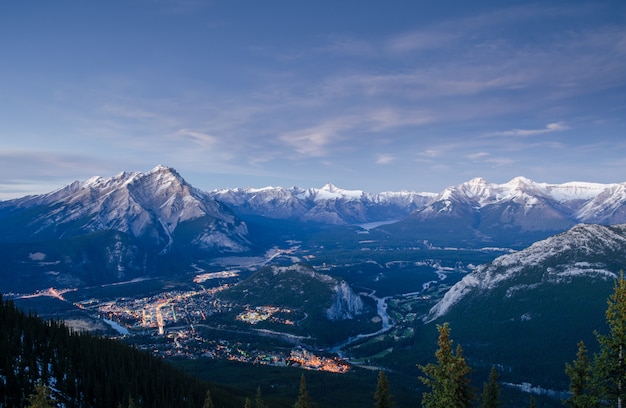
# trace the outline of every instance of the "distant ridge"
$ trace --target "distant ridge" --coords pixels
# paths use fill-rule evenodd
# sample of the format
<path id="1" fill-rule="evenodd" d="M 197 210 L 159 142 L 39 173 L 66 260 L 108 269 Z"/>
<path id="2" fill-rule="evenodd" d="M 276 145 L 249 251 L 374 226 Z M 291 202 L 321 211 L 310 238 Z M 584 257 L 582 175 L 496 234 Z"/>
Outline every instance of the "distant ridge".
<path id="1" fill-rule="evenodd" d="M 179 246 L 193 247 L 203 251 L 244 252 L 250 249 L 254 240 L 250 235 L 244 218 L 252 216 L 326 225 L 355 225 L 374 222 L 393 221 L 378 229 L 392 239 L 467 246 L 502 245 L 523 247 L 535 241 L 565 230 L 579 223 L 594 223 L 608 225 L 626 223 L 626 183 L 605 184 L 581 182 L 557 184 L 540 183 L 519 176 L 506 183 L 496 185 L 479 177 L 445 189 L 439 193 L 397 192 L 368 193 L 361 190 L 345 190 L 329 182 L 320 188 L 280 187 L 222 189 L 205 192 L 191 186 L 172 168 L 160 165 L 146 173 L 124 172 L 110 178 L 93 177 L 82 182 L 77 181 L 51 193 L 0 202 L 0 227 L 6 232 L 0 239 L 6 242 L 57 239 L 105 230 L 119 231 L 164 254 Z"/>

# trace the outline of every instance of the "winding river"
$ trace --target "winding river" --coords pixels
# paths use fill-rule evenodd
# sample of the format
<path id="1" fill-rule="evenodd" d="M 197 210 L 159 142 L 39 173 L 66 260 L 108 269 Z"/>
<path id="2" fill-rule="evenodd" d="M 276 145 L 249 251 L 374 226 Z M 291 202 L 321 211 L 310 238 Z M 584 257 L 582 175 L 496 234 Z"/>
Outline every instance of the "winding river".
<path id="1" fill-rule="evenodd" d="M 361 334 L 349 338 L 344 342 L 337 345 L 331 349 L 332 352 L 337 353 L 340 357 L 344 358 L 342 351 L 343 348 L 358 340 L 365 338 L 373 337 L 386 332 L 393 328 L 394 324 L 387 312 L 387 301 L 389 296 L 382 298 L 375 296 L 375 290 L 370 293 L 365 295 L 375 300 L 377 307 L 377 313 L 382 322 L 382 328 L 375 332 Z"/>

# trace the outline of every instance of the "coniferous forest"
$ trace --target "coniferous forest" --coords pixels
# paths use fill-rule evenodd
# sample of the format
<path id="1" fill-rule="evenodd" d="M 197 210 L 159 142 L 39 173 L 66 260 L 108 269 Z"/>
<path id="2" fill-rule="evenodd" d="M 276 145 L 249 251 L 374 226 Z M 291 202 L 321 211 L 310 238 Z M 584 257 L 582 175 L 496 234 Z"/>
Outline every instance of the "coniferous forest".
<path id="1" fill-rule="evenodd" d="M 12 301 L 4 301 L 0 296 L 0 407 L 224 407 L 247 406 L 266 407 L 259 387 L 253 404 L 250 397 L 244 398 L 186 374 L 174 366 L 150 354 L 114 340 L 72 331 L 59 321 L 45 321 L 33 314 L 20 311 Z M 570 379 L 569 397 L 562 402 L 571 407 L 621 406 L 626 397 L 626 364 L 623 355 L 626 344 L 626 281 L 622 273 L 616 283 L 613 294 L 609 297 L 606 315 L 609 333 L 605 335 L 596 333 L 601 351 L 590 358 L 583 342 L 578 343 L 578 352 L 573 362 L 564 364 L 564 370 Z M 418 378 L 426 387 L 421 396 L 421 405 L 426 408 L 472 407 L 477 402 L 482 407 L 496 408 L 501 405 L 497 373 L 494 366 L 480 396 L 475 394 L 470 377 L 472 370 L 465 360 L 461 346 L 454 348 L 448 323 L 439 326 L 438 348 L 435 354 L 435 362 L 418 366 L 424 375 Z M 376 388 L 372 395 L 372 405 L 382 408 L 395 406 L 387 377 L 380 371 Z M 309 407 L 314 405 L 308 393 L 304 375 L 302 375 L 295 407 Z M 534 398 L 530 395 L 529 406 L 535 406 Z M 416 393 L 415 403 L 420 402 L 420 395 Z"/>
<path id="2" fill-rule="evenodd" d="M 19 407 L 28 406 L 39 385 L 43 384 L 52 391 L 52 397 L 63 407 L 119 407 L 135 406 L 146 407 L 201 407 L 205 401 L 209 388 L 208 384 L 190 376 L 162 360 L 146 352 L 130 347 L 115 340 L 99 337 L 83 332 L 74 332 L 58 321 L 45 321 L 32 314 L 21 311 L 10 301 L 0 300 L 0 407 Z M 214 401 L 219 402 L 218 406 L 236 406 L 222 390 L 211 387 L 211 394 Z"/>

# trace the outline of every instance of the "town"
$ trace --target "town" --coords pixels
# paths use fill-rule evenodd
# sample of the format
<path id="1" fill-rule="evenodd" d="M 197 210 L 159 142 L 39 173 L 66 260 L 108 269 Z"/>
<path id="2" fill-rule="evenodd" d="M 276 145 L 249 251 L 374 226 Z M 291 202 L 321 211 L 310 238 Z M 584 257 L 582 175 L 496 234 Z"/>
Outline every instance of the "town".
<path id="1" fill-rule="evenodd" d="M 350 370 L 350 363 L 335 356 L 324 356 L 297 345 L 290 349 L 272 347 L 271 350 L 262 350 L 236 338 L 253 333 L 260 335 L 278 335 L 282 337 L 297 338 L 297 336 L 254 328 L 259 322 L 266 321 L 289 326 L 296 324 L 290 319 L 294 311 L 276 306 L 249 307 L 244 305 L 244 310 L 236 315 L 235 320 L 250 326 L 249 330 L 241 329 L 238 333 L 231 328 L 208 326 L 206 322 L 208 317 L 217 313 L 227 313 L 233 310 L 234 304 L 221 301 L 215 297 L 216 293 L 229 288 L 228 283 L 216 287 L 197 290 L 164 292 L 157 295 L 140 298 L 121 298 L 113 300 L 103 301 L 92 299 L 76 302 L 76 306 L 110 325 L 117 333 L 117 337 L 159 356 L 191 358 L 201 357 L 278 366 L 292 366 L 310 370 L 344 373 Z M 194 283 L 200 283 L 209 278 L 205 275 L 195 278 Z"/>

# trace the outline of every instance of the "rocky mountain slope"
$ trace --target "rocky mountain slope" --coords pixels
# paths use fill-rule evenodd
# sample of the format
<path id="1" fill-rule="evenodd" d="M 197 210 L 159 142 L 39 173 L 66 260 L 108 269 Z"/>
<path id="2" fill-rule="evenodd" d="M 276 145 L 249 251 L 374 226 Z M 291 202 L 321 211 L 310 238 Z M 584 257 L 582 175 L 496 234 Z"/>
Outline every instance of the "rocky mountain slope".
<path id="1" fill-rule="evenodd" d="M 597 343 L 592 332 L 604 330 L 604 311 L 616 277 L 626 264 L 626 224 L 610 226 L 580 224 L 565 232 L 536 243 L 521 251 L 501 256 L 490 263 L 478 267 L 451 288 L 430 311 L 424 320 L 430 324 L 448 321 L 455 332 L 455 337 L 463 339 L 463 346 L 476 365 L 500 365 L 516 383 L 532 380 L 542 380 L 541 386 L 557 389 L 567 389 L 567 380 L 563 373 L 564 364 L 574 359 L 577 341 L 583 339 L 593 352 Z"/>
<path id="2" fill-rule="evenodd" d="M 274 324 L 267 322 L 258 326 L 276 331 L 296 334 L 312 343 L 336 342 L 343 339 L 365 320 L 369 321 L 375 308 L 368 308 L 360 296 L 344 281 L 319 272 L 309 266 L 302 264 L 295 264 L 288 266 L 271 266 L 263 268 L 233 287 L 219 293 L 218 297 L 223 301 L 232 302 L 240 307 L 254 308 L 269 307 L 280 307 L 283 312 L 287 311 L 291 324 Z"/>
<path id="3" fill-rule="evenodd" d="M 184 244 L 207 250 L 233 251 L 238 252 L 248 248 L 247 226 L 237 218 L 229 208 L 206 193 L 191 187 L 174 169 L 158 166 L 148 173 L 130 172 L 124 172 L 110 178 L 93 177 L 83 182 L 75 182 L 59 190 L 47 194 L 0 202 L 0 228 L 4 231 L 0 240 L 7 242 L 55 240 L 106 230 L 114 230 L 127 234 L 145 245 L 162 253 L 168 253 L 177 240 Z"/>
<path id="4" fill-rule="evenodd" d="M 430 310 L 426 320 L 431 321 L 442 317 L 466 298 L 486 296 L 499 288 L 506 288 L 505 296 L 510 299 L 518 292 L 536 289 L 543 285 L 556 285 L 570 282 L 577 277 L 586 277 L 605 280 L 614 278 L 621 267 L 626 264 L 626 225 L 603 226 L 599 225 L 580 224 L 566 232 L 536 243 L 521 251 L 499 257 L 490 263 L 478 267 L 449 290 L 441 301 Z"/>
<path id="5" fill-rule="evenodd" d="M 219 295 L 229 299 L 238 299 L 238 303 L 244 303 L 255 306 L 280 305 L 296 309 L 305 308 L 310 313 L 323 315 L 327 320 L 334 321 L 351 319 L 362 313 L 364 309 L 364 305 L 359 295 L 353 292 L 346 282 L 318 272 L 308 266 L 300 264 L 295 264 L 290 266 L 272 266 L 261 270 L 231 289 Z"/>

